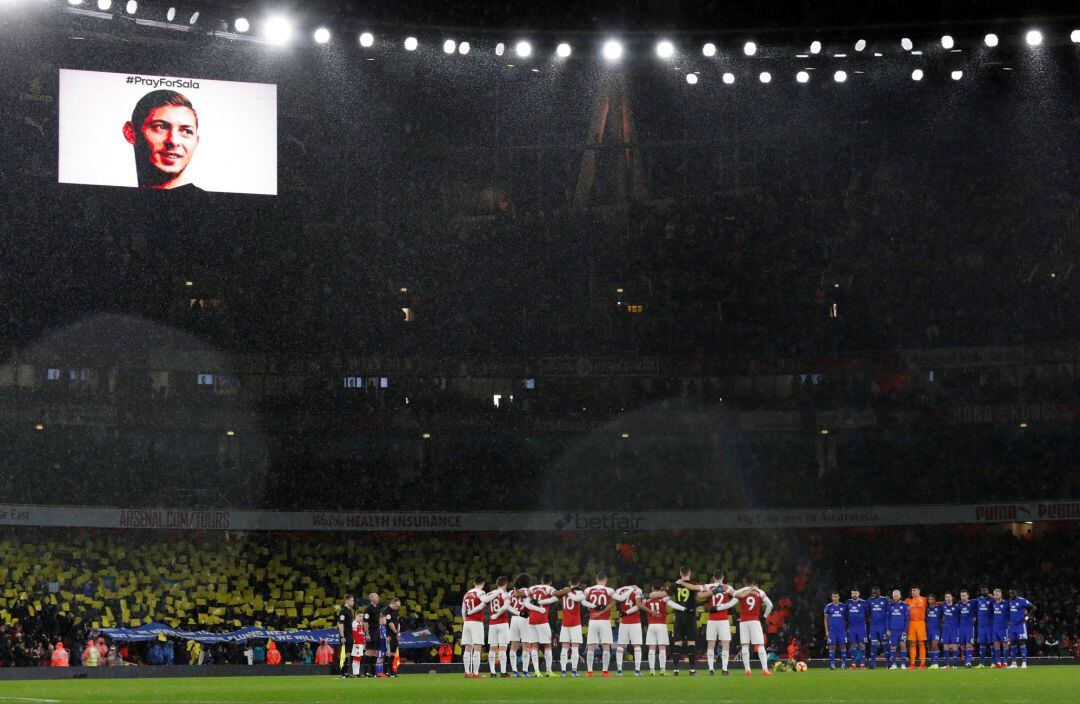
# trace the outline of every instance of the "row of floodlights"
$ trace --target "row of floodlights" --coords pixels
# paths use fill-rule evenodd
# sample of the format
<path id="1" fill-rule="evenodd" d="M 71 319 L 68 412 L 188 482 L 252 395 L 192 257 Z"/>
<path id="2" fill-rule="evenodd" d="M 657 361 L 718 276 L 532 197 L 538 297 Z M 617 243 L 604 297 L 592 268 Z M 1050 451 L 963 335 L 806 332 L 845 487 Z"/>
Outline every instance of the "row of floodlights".
<path id="1" fill-rule="evenodd" d="M 293 38 L 293 24 L 283 16 L 271 16 L 264 24 L 264 35 L 267 41 L 273 44 L 286 44 Z M 621 41 L 611 39 L 604 43 L 601 50 L 602 56 L 609 61 L 620 60 L 624 51 Z M 443 43 L 443 51 L 448 54 L 458 53 L 464 56 L 471 51 L 470 42 L 447 39 Z M 660 40 L 654 50 L 660 59 L 671 59 L 677 53 L 674 44 L 668 40 Z M 1024 33 L 1025 44 L 1034 47 L 1044 44 L 1044 34 L 1039 30 L 1033 29 Z M 528 58 L 534 53 L 531 43 L 522 39 L 514 45 L 513 49 L 518 58 Z M 328 28 L 320 27 L 313 32 L 313 40 L 319 44 L 327 44 L 332 37 Z M 242 16 L 234 20 L 233 29 L 238 33 L 248 33 L 252 27 L 250 21 Z M 946 50 L 953 51 L 957 42 L 952 36 L 945 34 L 940 39 L 940 46 Z M 374 46 L 375 38 L 369 31 L 359 35 L 359 44 L 366 48 Z M 562 58 L 568 58 L 572 52 L 571 46 L 564 42 L 556 46 L 556 55 Z M 992 33 L 984 35 L 983 43 L 990 48 L 998 46 L 1000 42 L 999 35 Z M 404 49 L 414 52 L 419 46 L 419 40 L 412 35 L 403 40 Z M 706 58 L 715 56 L 718 50 L 716 44 L 709 42 L 702 45 L 702 53 Z M 754 41 L 746 41 L 742 52 L 747 56 L 755 56 L 758 47 Z M 125 12 L 130 15 L 137 14 L 139 6 L 137 0 L 126 0 Z M 900 40 L 901 49 L 909 52 L 914 50 L 914 43 L 908 36 Z M 114 0 L 95 0 L 99 11 L 109 11 Z M 822 42 L 814 40 L 809 47 L 809 54 L 820 54 L 823 49 Z M 173 22 L 177 17 L 177 8 L 171 5 L 166 11 L 166 21 Z M 866 39 L 858 39 L 854 45 L 855 52 L 863 52 L 868 46 Z M 507 44 L 499 42 L 495 47 L 495 55 L 502 56 L 507 51 Z M 1080 29 L 1073 29 L 1070 34 L 1071 42 L 1080 44 Z M 195 24 L 199 18 L 199 12 L 195 11 L 188 18 L 189 24 Z M 84 0 L 66 0 L 71 6 L 83 5 Z"/>
<path id="2" fill-rule="evenodd" d="M 811 78 L 810 71 L 800 70 L 795 75 L 796 82 L 805 84 L 809 82 Z M 833 80 L 837 83 L 845 83 L 849 76 L 848 71 L 838 70 L 833 73 Z M 758 76 L 759 82 L 767 84 L 773 82 L 773 74 L 767 71 L 763 71 Z M 736 83 L 736 77 L 734 73 L 724 72 L 721 77 L 724 84 L 730 85 Z M 701 77 L 696 73 L 686 73 L 686 80 L 689 85 L 696 85 Z M 923 80 L 925 74 L 922 69 L 915 69 L 911 74 L 911 79 L 917 82 Z M 962 80 L 964 73 L 960 70 L 952 70 L 950 74 L 951 79 L 955 81 Z"/>

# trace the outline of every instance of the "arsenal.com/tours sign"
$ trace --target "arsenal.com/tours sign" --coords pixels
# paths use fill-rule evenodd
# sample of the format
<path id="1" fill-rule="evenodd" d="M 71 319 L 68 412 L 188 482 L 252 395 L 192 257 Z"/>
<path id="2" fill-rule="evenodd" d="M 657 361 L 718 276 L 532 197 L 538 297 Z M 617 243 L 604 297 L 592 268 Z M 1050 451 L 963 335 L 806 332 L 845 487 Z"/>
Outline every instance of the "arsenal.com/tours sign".
<path id="1" fill-rule="evenodd" d="M 859 507 L 836 509 L 607 512 L 499 512 L 477 513 L 432 512 L 282 512 L 237 510 L 135 509 L 25 505 L 0 505 L 0 525 L 63 527 L 155 529 L 195 531 L 216 530 L 256 531 L 261 530 L 286 531 L 624 531 L 709 529 L 843 527 L 963 524 L 1056 521 L 1080 521 L 1080 501 L 1047 501 L 993 504 Z"/>

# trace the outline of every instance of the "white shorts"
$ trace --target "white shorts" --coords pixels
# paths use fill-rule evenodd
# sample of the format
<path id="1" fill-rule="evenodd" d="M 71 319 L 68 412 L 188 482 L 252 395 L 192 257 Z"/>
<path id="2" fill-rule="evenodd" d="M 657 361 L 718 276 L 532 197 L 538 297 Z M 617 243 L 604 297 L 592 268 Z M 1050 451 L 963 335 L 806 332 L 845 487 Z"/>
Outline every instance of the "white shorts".
<path id="1" fill-rule="evenodd" d="M 528 629 L 528 620 L 520 616 L 512 616 L 509 629 L 509 638 L 510 642 L 526 642 L 526 636 Z"/>
<path id="2" fill-rule="evenodd" d="M 612 629 L 610 620 L 602 621 L 591 621 L 588 626 L 587 639 L 587 644 L 591 645 L 596 644 L 605 644 L 609 645 L 613 643 Z"/>
<path id="3" fill-rule="evenodd" d="M 488 645 L 491 647 L 506 647 L 510 641 L 510 626 L 507 622 L 501 624 L 489 625 L 488 634 Z"/>
<path id="4" fill-rule="evenodd" d="M 528 624 L 525 633 L 524 642 L 538 644 L 546 646 L 550 646 L 552 642 L 550 624 L 544 623 L 542 624 Z"/>
<path id="5" fill-rule="evenodd" d="M 764 635 L 760 621 L 746 621 L 739 624 L 739 629 L 740 643 L 744 645 L 765 645 Z"/>
<path id="6" fill-rule="evenodd" d="M 354 658 L 359 658 L 363 657 L 364 651 L 364 646 L 359 644 L 354 644 L 351 651 L 351 656 Z"/>
<path id="7" fill-rule="evenodd" d="M 720 640 L 718 641 L 730 642 L 731 638 L 731 632 L 730 621 L 726 619 L 719 621 L 715 621 L 711 620 L 707 622 L 706 635 L 706 640 L 710 642 Z"/>
<path id="8" fill-rule="evenodd" d="M 484 623 L 476 621 L 465 621 L 463 625 L 461 643 L 463 645 L 484 645 Z"/>
<path id="9" fill-rule="evenodd" d="M 669 635 L 666 624 L 649 624 L 647 629 L 646 640 L 646 645 L 669 645 Z"/>
<path id="10" fill-rule="evenodd" d="M 618 630 L 618 645 L 633 645 L 640 646 L 642 643 L 642 629 L 640 624 L 631 623 L 627 624 L 621 624 Z"/>
<path id="11" fill-rule="evenodd" d="M 559 642 L 566 642 L 574 644 L 580 644 L 583 642 L 582 631 L 582 626 L 578 625 L 579 626 L 562 626 L 560 631 Z"/>

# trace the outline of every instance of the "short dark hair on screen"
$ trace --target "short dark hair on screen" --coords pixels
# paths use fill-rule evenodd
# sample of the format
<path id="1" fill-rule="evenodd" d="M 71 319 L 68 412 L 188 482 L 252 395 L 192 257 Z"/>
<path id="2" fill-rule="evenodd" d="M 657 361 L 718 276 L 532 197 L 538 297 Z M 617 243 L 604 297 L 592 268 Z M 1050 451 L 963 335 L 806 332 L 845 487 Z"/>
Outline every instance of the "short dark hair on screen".
<path id="1" fill-rule="evenodd" d="M 197 128 L 198 126 L 198 116 L 197 112 L 188 98 L 179 92 L 161 89 L 149 92 L 138 101 L 133 110 L 131 118 L 132 125 L 137 129 L 143 124 L 151 111 L 156 108 L 169 105 L 190 108 L 195 116 Z"/>

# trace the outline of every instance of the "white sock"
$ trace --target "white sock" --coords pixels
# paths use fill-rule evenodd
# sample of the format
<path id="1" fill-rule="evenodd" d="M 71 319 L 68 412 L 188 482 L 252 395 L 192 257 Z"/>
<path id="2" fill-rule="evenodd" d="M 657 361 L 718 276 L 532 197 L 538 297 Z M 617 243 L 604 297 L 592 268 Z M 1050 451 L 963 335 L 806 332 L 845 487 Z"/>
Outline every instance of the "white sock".
<path id="1" fill-rule="evenodd" d="M 750 664 L 750 654 L 749 645 L 741 645 L 741 653 L 744 666 L 745 669 L 748 673 L 751 669 Z"/>
<path id="2" fill-rule="evenodd" d="M 501 674 L 507 674 L 507 652 L 505 648 L 499 651 L 498 656 L 499 665 Z"/>
<path id="3" fill-rule="evenodd" d="M 553 649 L 549 646 L 544 648 L 545 661 L 548 673 L 553 673 Z"/>
<path id="4" fill-rule="evenodd" d="M 766 649 L 763 645 L 757 646 L 757 651 L 758 655 L 763 671 L 768 671 L 768 657 Z"/>
<path id="5" fill-rule="evenodd" d="M 360 661 L 353 658 L 351 667 L 353 676 L 359 676 L 360 670 Z"/>
<path id="6" fill-rule="evenodd" d="M 496 674 L 496 665 L 497 655 L 489 649 L 488 656 L 488 661 L 489 669 L 491 674 Z"/>
<path id="7" fill-rule="evenodd" d="M 659 659 L 659 668 L 661 672 L 666 671 L 666 664 L 667 654 L 666 649 L 660 649 L 658 657 Z"/>
<path id="8" fill-rule="evenodd" d="M 517 662 L 517 651 L 509 651 L 509 663 L 511 671 L 515 673 L 518 671 Z"/>
<path id="9" fill-rule="evenodd" d="M 715 659 L 715 654 L 714 649 L 710 648 L 707 653 L 707 663 L 708 669 L 711 673 L 714 669 Z"/>
<path id="10" fill-rule="evenodd" d="M 462 658 L 465 674 L 471 674 L 471 664 L 472 654 L 471 650 L 464 652 Z"/>
<path id="11" fill-rule="evenodd" d="M 602 659 L 603 671 L 606 672 L 609 670 L 610 658 L 611 654 L 609 649 L 602 650 Z"/>
<path id="12" fill-rule="evenodd" d="M 729 651 L 729 647 L 723 647 L 721 651 L 721 656 L 722 670 L 726 671 L 728 670 L 730 655 Z"/>
<path id="13" fill-rule="evenodd" d="M 595 655 L 594 649 L 590 647 L 587 651 L 586 656 L 587 671 L 590 673 L 593 671 L 593 667 Z"/>
<path id="14" fill-rule="evenodd" d="M 537 675 L 541 674 L 540 662 L 539 657 L 539 649 L 533 649 L 530 654 L 531 659 L 534 670 Z"/>
<path id="15" fill-rule="evenodd" d="M 642 646 L 634 646 L 635 666 L 635 671 L 640 671 L 642 662 Z"/>
<path id="16" fill-rule="evenodd" d="M 648 662 L 650 671 L 654 671 L 655 669 L 656 650 L 654 647 L 650 647 L 648 653 Z"/>
<path id="17" fill-rule="evenodd" d="M 572 645 L 569 650 L 568 657 L 569 657 L 572 671 L 576 673 L 578 670 L 580 658 L 579 655 L 578 650 Z"/>
<path id="18" fill-rule="evenodd" d="M 567 672 L 567 668 L 569 663 L 569 647 L 564 645 L 560 650 L 560 668 L 563 673 Z"/>
<path id="19" fill-rule="evenodd" d="M 624 660 L 625 650 L 623 646 L 618 646 L 616 650 L 616 666 L 618 672 L 622 672 L 623 668 Z"/>

